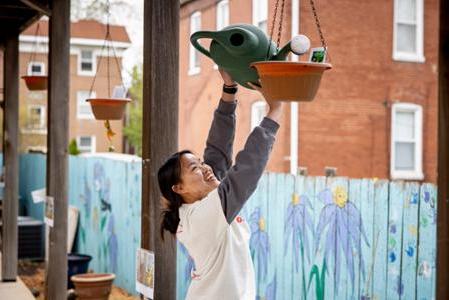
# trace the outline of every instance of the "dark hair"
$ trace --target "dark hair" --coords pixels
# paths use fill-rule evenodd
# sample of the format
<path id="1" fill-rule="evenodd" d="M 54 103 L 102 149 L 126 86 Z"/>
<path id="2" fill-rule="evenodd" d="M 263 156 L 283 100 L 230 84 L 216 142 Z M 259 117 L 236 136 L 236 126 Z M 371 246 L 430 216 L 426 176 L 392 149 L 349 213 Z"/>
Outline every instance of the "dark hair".
<path id="1" fill-rule="evenodd" d="M 169 231 L 172 235 L 176 234 L 177 228 L 180 220 L 179 217 L 179 208 L 182 204 L 183 200 L 181 196 L 172 190 L 172 186 L 181 182 L 181 159 L 182 155 L 192 153 L 190 150 L 184 150 L 183 151 L 177 152 L 171 155 L 162 166 L 158 169 L 158 179 L 159 187 L 163 197 L 162 201 L 162 218 L 160 232 L 162 239 L 164 239 L 164 230 Z"/>

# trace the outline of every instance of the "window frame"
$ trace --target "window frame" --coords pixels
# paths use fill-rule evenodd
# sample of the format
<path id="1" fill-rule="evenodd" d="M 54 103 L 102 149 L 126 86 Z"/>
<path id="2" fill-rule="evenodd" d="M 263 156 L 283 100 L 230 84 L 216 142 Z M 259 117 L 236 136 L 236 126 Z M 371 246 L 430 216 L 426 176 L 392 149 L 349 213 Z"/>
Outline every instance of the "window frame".
<path id="1" fill-rule="evenodd" d="M 83 92 L 89 93 L 89 91 L 87 90 L 78 90 L 76 93 L 76 102 L 77 100 L 76 107 L 76 116 L 78 120 L 95 120 L 95 118 L 93 114 L 93 111 L 89 116 L 86 114 L 81 114 L 79 109 L 80 105 L 79 97 L 80 93 L 85 93 Z M 94 91 L 93 90 L 89 97 L 90 98 L 95 98 L 96 96 L 96 92 Z M 86 102 L 86 105 L 91 106 L 89 105 L 91 104 Z"/>
<path id="2" fill-rule="evenodd" d="M 390 156 L 390 175 L 392 179 L 415 180 L 424 180 L 423 167 L 423 110 L 421 105 L 410 103 L 393 103 L 391 110 L 391 134 L 390 147 L 391 151 Z M 414 170 L 397 170 L 395 167 L 395 162 L 396 148 L 395 143 L 397 139 L 395 132 L 395 128 L 396 114 L 399 112 L 414 112 L 414 124 L 415 126 L 414 131 L 415 135 L 414 140 L 415 146 L 414 151 L 415 155 L 414 160 Z"/>
<path id="3" fill-rule="evenodd" d="M 197 56 L 197 51 L 195 47 L 190 43 L 189 42 L 190 47 L 189 48 L 189 66 L 188 75 L 190 76 L 199 74 L 201 71 L 201 60 L 199 55 Z M 190 25 L 190 36 L 195 32 L 201 30 L 201 13 L 200 11 L 196 11 L 191 14 L 189 19 Z M 198 18 L 199 22 L 198 28 L 194 28 L 194 22 L 193 22 L 195 18 Z M 198 58 L 198 67 L 196 64 L 195 57 L 199 57 Z"/>
<path id="4" fill-rule="evenodd" d="M 44 105 L 35 104 L 31 104 L 27 106 L 28 120 L 30 120 L 31 112 L 32 109 L 37 108 L 41 109 L 41 111 L 39 123 L 40 123 L 37 128 L 35 128 L 29 124 L 27 124 L 27 127 L 32 130 L 38 130 L 45 129 L 46 111 L 46 106 Z"/>
<path id="5" fill-rule="evenodd" d="M 265 101 L 261 100 L 256 100 L 251 104 L 251 108 L 250 131 L 251 131 L 257 126 L 258 126 L 265 116 L 256 120 L 256 113 L 259 113 L 259 109 L 262 107 L 266 108 L 265 109 L 265 115 L 268 109 L 267 104 Z M 256 110 L 257 107 L 257 112 Z"/>
<path id="6" fill-rule="evenodd" d="M 408 62 L 423 63 L 425 62 L 424 49 L 424 4 L 423 0 L 416 0 L 416 19 L 415 23 L 402 22 L 398 20 L 398 0 L 394 0 L 393 33 L 393 60 L 398 61 Z M 416 43 L 416 53 L 412 53 L 400 51 L 397 50 L 397 44 L 398 34 L 397 30 L 398 24 L 412 25 L 416 25 L 416 37 L 415 35 Z"/>
<path id="7" fill-rule="evenodd" d="M 260 28 L 259 25 L 261 22 L 261 21 L 265 20 L 266 24 L 266 32 L 264 33 L 268 33 L 268 27 L 269 7 L 269 1 L 267 0 L 253 0 L 252 3 L 252 23 L 259 28 Z M 259 8 L 261 4 L 261 1 L 264 1 L 266 4 L 266 10 L 267 14 L 265 19 L 262 19 L 260 15 L 259 14 L 260 9 Z"/>
<path id="8" fill-rule="evenodd" d="M 45 74 L 45 63 L 40 61 L 32 61 L 28 63 L 27 70 L 27 75 L 30 76 L 44 76 Z M 32 72 L 32 66 L 34 65 L 39 65 L 41 68 L 41 72 L 39 74 L 35 73 Z"/>
<path id="9" fill-rule="evenodd" d="M 77 147 L 81 153 L 95 153 L 96 151 L 96 136 L 92 135 L 93 136 L 85 135 L 80 135 L 76 137 Z M 91 138 L 91 144 L 90 148 L 84 147 L 86 146 L 81 146 L 80 140 L 82 139 L 80 138 L 85 138 L 87 137 Z"/>
<path id="10" fill-rule="evenodd" d="M 96 71 L 97 65 L 97 54 L 95 50 L 93 49 L 84 48 L 80 48 L 77 55 L 77 63 L 78 75 L 83 76 L 94 76 Z M 82 70 L 82 62 L 83 64 L 82 53 L 84 51 L 88 51 L 92 52 L 92 70 L 90 71 Z"/>
<path id="11" fill-rule="evenodd" d="M 229 1 L 227 0 L 220 0 L 216 5 L 216 30 L 220 30 L 229 25 L 230 23 L 230 16 Z M 225 7 L 227 15 L 224 16 L 228 18 L 226 18 L 224 24 L 220 24 L 221 20 L 224 18 L 222 14 L 224 13 L 223 10 Z"/>

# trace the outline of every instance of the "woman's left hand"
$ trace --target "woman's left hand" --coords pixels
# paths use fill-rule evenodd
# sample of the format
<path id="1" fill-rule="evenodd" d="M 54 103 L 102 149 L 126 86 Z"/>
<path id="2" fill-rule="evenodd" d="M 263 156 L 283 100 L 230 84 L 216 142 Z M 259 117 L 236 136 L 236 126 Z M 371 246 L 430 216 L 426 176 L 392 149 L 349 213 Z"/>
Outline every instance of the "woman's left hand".
<path id="1" fill-rule="evenodd" d="M 233 85 L 237 84 L 236 83 L 232 78 L 225 70 L 220 67 L 218 69 L 222 78 L 223 78 L 224 84 L 229 86 Z"/>

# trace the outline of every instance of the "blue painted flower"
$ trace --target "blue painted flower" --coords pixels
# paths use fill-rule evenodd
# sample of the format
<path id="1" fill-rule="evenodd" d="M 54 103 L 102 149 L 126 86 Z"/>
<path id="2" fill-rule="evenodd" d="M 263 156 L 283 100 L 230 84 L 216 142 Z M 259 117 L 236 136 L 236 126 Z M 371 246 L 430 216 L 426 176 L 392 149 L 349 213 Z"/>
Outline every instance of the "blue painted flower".
<path id="1" fill-rule="evenodd" d="M 309 262 L 310 260 L 310 252 L 309 239 L 307 233 L 309 231 L 313 234 L 314 229 L 313 220 L 308 208 L 312 208 L 310 201 L 306 195 L 301 195 L 293 194 L 292 199 L 287 208 L 287 215 L 284 229 L 285 233 L 284 246 L 284 256 L 288 248 L 289 241 L 292 240 L 292 250 L 294 257 L 295 266 L 296 272 L 298 272 L 301 247 L 302 247 Z"/>
<path id="2" fill-rule="evenodd" d="M 184 245 L 179 242 L 178 241 L 178 245 L 181 252 L 187 259 L 187 261 L 186 265 L 184 269 L 184 279 L 187 283 L 188 282 L 191 280 L 191 273 L 194 268 L 195 268 L 193 259 L 192 259 Z"/>
<path id="3" fill-rule="evenodd" d="M 345 256 L 347 268 L 353 285 L 355 277 L 354 268 L 354 257 L 353 253 L 355 249 L 360 259 L 361 270 L 363 278 L 365 277 L 365 271 L 361 248 L 361 236 L 368 247 L 369 245 L 363 225 L 360 212 L 352 202 L 348 200 L 347 192 L 343 187 L 339 186 L 332 192 L 329 188 L 319 193 L 318 197 L 325 205 L 320 214 L 319 221 L 316 232 L 315 251 L 317 251 L 322 235 L 325 235 L 325 239 L 324 254 L 326 261 L 329 266 L 332 257 L 333 263 L 333 274 L 335 274 L 335 288 L 338 290 L 340 275 L 341 256 Z M 328 229 L 326 235 L 324 231 L 327 227 Z"/>
<path id="4" fill-rule="evenodd" d="M 81 195 L 81 199 L 83 200 L 84 204 L 84 208 L 85 208 L 84 212 L 85 219 L 89 219 L 90 215 L 92 198 L 92 195 L 88 180 L 87 181 L 87 176 L 84 176 L 84 194 Z"/>
<path id="5" fill-rule="evenodd" d="M 108 241 L 109 259 L 112 270 L 115 273 L 117 269 L 118 249 L 118 241 L 117 236 L 115 232 L 115 224 L 114 215 L 111 214 L 110 218 L 109 219 L 108 227 L 107 231 L 109 236 Z"/>
<path id="6" fill-rule="evenodd" d="M 261 296 L 256 296 L 256 300 L 275 300 L 276 298 L 276 291 L 277 285 L 276 278 L 276 274 L 275 274 L 273 279 L 267 286 L 265 292 L 265 297 Z"/>
<path id="7" fill-rule="evenodd" d="M 261 275 L 263 280 L 266 277 L 268 268 L 268 256 L 270 251 L 269 240 L 268 234 L 265 229 L 265 220 L 262 216 L 259 207 L 256 207 L 253 212 L 250 216 L 249 221 L 251 230 L 250 247 L 251 255 L 254 263 L 258 262 L 257 263 L 257 272 Z"/>

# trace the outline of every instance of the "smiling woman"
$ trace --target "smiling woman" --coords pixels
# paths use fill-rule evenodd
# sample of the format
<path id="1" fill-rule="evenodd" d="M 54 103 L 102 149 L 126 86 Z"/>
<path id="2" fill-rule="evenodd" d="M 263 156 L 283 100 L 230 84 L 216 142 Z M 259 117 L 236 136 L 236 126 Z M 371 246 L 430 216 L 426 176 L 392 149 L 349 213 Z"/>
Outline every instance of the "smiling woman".
<path id="1" fill-rule="evenodd" d="M 256 126 L 248 138 L 243 150 L 237 154 L 235 163 L 232 167 L 232 152 L 235 133 L 235 112 L 237 105 L 235 98 L 237 85 L 227 73 L 220 69 L 224 82 L 222 97 L 216 110 L 204 151 L 204 162 L 188 149 L 171 155 L 160 168 L 158 174 L 159 185 L 162 194 L 163 220 L 161 226 L 161 235 L 166 230 L 173 234 L 184 247 L 193 260 L 194 268 L 191 273 L 192 279 L 186 299 L 234 299 L 251 300 L 255 299 L 255 276 L 249 248 L 250 229 L 248 223 L 238 214 L 248 199 L 252 195 L 265 168 L 279 127 L 278 121 L 282 113 L 282 103 L 269 103 L 270 110 L 259 126 Z"/>

